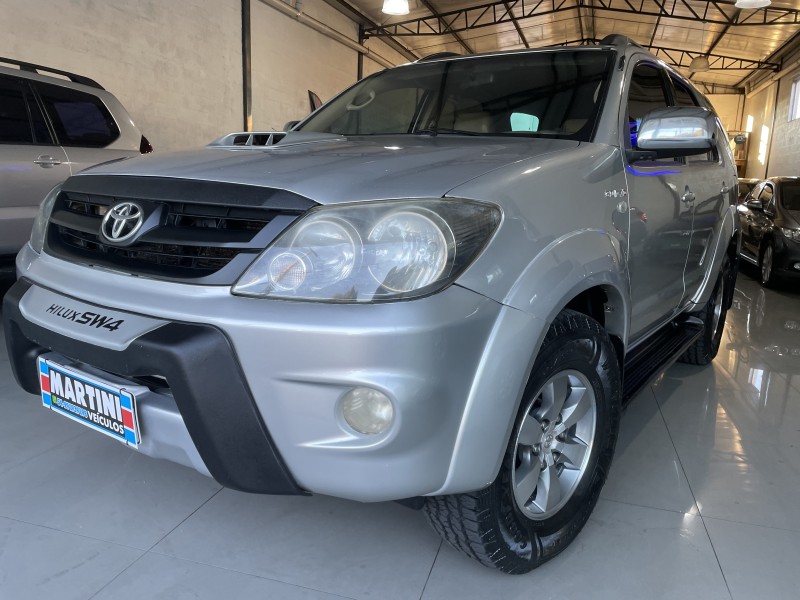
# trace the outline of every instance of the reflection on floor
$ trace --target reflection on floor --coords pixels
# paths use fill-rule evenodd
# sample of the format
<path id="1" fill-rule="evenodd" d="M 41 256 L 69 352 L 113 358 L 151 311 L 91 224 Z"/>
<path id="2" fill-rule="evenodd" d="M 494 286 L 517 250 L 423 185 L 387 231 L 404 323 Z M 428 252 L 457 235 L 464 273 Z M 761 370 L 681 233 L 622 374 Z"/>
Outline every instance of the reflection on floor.
<path id="1" fill-rule="evenodd" d="M 706 369 L 677 364 L 635 400 L 623 419 L 616 460 L 602 498 L 586 529 L 564 554 L 528 576 L 507 577 L 473 564 L 439 541 L 419 514 L 394 504 L 363 505 L 322 497 L 300 498 L 261 497 L 222 490 L 213 481 L 181 467 L 136 455 L 115 442 L 41 409 L 35 397 L 20 392 L 12 381 L 4 348 L 0 354 L 0 598 L 138 598 L 418 599 L 487 598 L 797 598 L 800 582 L 800 296 L 796 292 L 764 290 L 747 275 L 741 275 L 718 359 Z"/>

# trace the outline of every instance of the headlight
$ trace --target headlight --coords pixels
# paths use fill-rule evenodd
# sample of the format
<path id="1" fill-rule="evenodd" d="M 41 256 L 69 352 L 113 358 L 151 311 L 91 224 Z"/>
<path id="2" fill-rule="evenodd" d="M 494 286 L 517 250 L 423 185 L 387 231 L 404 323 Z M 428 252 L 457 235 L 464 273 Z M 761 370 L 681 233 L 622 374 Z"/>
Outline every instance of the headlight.
<path id="1" fill-rule="evenodd" d="M 254 262 L 231 289 L 234 294 L 243 296 L 345 302 L 366 302 L 412 298 L 432 293 L 452 282 L 477 256 L 499 225 L 501 216 L 499 208 L 474 201 L 448 200 L 386 201 L 324 207 L 310 211 L 279 236 Z"/>
<path id="2" fill-rule="evenodd" d="M 58 184 L 49 192 L 41 204 L 33 225 L 29 243 L 33 250 L 38 254 L 42 252 L 47 226 L 49 220 L 54 206 L 55 201 L 61 189 L 61 184 Z"/>
<path id="3" fill-rule="evenodd" d="M 791 239 L 795 241 L 800 241 L 800 229 L 781 228 L 782 232 L 786 238 Z"/>

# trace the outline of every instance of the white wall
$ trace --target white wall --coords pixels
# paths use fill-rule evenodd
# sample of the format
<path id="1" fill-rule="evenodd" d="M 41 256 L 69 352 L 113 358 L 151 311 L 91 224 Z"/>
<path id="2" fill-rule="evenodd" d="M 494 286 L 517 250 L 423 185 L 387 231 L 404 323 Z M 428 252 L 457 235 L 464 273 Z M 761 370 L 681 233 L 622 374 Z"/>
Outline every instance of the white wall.
<path id="1" fill-rule="evenodd" d="M 0 55 L 74 72 L 93 78 L 116 96 L 128 110 L 136 123 L 158 151 L 203 145 L 222 133 L 242 128 L 241 24 L 240 1 L 234 0 L 3 0 L 0 22 Z"/>
<path id="2" fill-rule="evenodd" d="M 770 139 L 773 133 L 773 119 L 777 87 L 777 83 L 773 83 L 757 94 L 746 97 L 742 121 L 742 129 L 749 131 L 748 140 L 748 161 L 745 176 L 751 178 L 763 178 L 767 176 L 767 167 Z"/>
<path id="3" fill-rule="evenodd" d="M 157 151 L 199 147 L 227 132 L 243 130 L 241 31 L 241 0 L 0 0 L 0 55 L 82 74 L 98 81 L 121 101 Z M 303 118 L 309 111 L 307 90 L 315 91 L 324 102 L 357 80 L 357 52 L 260 1 L 251 0 L 253 127 L 257 130 L 281 129 L 286 121 Z M 357 42 L 358 25 L 321 0 L 305 0 L 300 6 L 303 12 Z M 408 61 L 378 39 L 368 41 L 369 50 L 397 65 Z M 365 76 L 385 67 L 365 56 L 364 67 Z"/>
<path id="4" fill-rule="evenodd" d="M 793 82 L 800 77 L 800 68 L 780 79 L 776 105 L 773 133 L 770 147 L 767 176 L 791 175 L 800 175 L 800 119 L 788 120 L 792 87 Z"/>
<path id="5" fill-rule="evenodd" d="M 370 38 L 365 42 L 364 46 L 376 54 L 394 65 L 404 64 L 410 62 L 410 60 L 392 48 L 379 38 Z M 364 77 L 377 72 L 384 70 L 386 67 L 380 63 L 373 60 L 368 56 L 364 56 L 363 73 Z"/>
<path id="6" fill-rule="evenodd" d="M 709 94 L 707 97 L 714 107 L 721 121 L 727 132 L 738 131 L 743 127 L 740 122 L 744 101 L 744 95 L 736 94 Z"/>
<path id="7" fill-rule="evenodd" d="M 253 122 L 253 130 L 280 130 L 287 121 L 300 119 L 309 113 L 308 90 L 315 91 L 324 102 L 357 80 L 357 52 L 263 3 L 253 0 L 251 9 Z M 301 11 L 357 41 L 357 25 L 321 0 L 303 2 Z"/>

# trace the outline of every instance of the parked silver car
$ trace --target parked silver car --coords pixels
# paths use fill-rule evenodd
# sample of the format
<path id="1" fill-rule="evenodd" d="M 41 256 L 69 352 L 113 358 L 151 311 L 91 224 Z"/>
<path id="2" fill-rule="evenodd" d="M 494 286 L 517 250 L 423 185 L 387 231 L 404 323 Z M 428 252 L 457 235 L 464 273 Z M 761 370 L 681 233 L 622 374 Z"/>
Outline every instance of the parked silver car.
<path id="1" fill-rule="evenodd" d="M 29 238 L 32 224 L 40 203 L 47 192 L 57 184 L 86 167 L 107 161 L 152 151 L 151 147 L 118 100 L 94 81 L 82 76 L 33 64 L 0 57 L 0 258 L 16 254 Z"/>
<path id="2" fill-rule="evenodd" d="M 626 38 L 612 36 L 598 46 L 555 48 L 421 61 L 368 76 L 283 135 L 233 134 L 200 151 L 137 159 L 90 169 L 49 194 L 17 263 L 20 279 L 5 297 L 3 317 L 12 368 L 20 384 L 51 410 L 92 427 L 143 453 L 189 465 L 233 489 L 272 494 L 324 494 L 366 502 L 395 500 L 424 509 L 433 527 L 452 545 L 485 565 L 513 574 L 529 571 L 561 552 L 575 538 L 591 514 L 611 465 L 623 405 L 676 358 L 702 366 L 717 354 L 737 272 L 739 233 L 735 211 L 736 173 L 725 133 L 707 100 L 684 77 Z"/>

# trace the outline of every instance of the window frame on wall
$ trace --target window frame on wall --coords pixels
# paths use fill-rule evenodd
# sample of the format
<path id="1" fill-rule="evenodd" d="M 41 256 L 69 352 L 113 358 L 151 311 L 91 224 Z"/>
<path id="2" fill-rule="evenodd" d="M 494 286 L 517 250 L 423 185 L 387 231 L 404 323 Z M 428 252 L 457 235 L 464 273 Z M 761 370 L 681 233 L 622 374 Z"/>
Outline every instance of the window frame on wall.
<path id="1" fill-rule="evenodd" d="M 800 119 L 800 75 L 793 80 L 790 98 L 788 121 Z"/>

